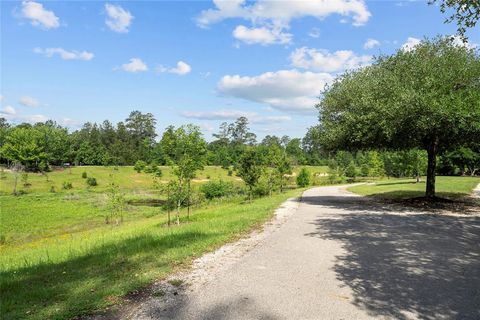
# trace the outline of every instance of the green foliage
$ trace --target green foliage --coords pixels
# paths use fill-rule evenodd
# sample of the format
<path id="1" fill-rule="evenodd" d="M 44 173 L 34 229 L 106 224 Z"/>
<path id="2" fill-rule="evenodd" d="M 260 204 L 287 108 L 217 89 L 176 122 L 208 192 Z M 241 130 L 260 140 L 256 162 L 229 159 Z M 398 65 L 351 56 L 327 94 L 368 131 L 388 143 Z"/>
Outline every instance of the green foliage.
<path id="1" fill-rule="evenodd" d="M 141 160 L 138 160 L 135 162 L 134 169 L 137 173 L 143 172 L 141 171 L 144 171 L 147 165 L 145 161 Z"/>
<path id="2" fill-rule="evenodd" d="M 88 177 L 86 180 L 87 185 L 90 186 L 97 186 L 97 182 L 96 178 L 92 177 Z"/>
<path id="3" fill-rule="evenodd" d="M 299 173 L 296 179 L 297 185 L 300 187 L 307 187 L 310 183 L 310 174 L 306 168 L 302 168 Z"/>
<path id="4" fill-rule="evenodd" d="M 82 172 L 82 176 L 81 174 L 82 179 L 86 179 L 88 176 L 86 171 Z"/>
<path id="5" fill-rule="evenodd" d="M 440 3 L 439 7 L 441 12 L 443 13 L 447 12 L 452 13 L 445 21 L 445 23 L 450 23 L 456 20 L 457 28 L 457 32 L 464 41 L 466 41 L 466 32 L 468 28 L 474 28 L 477 22 L 480 18 L 480 3 L 476 0 L 429 0 L 428 3 L 431 4 L 435 4 Z"/>
<path id="6" fill-rule="evenodd" d="M 73 188 L 73 184 L 71 182 L 65 181 L 62 184 L 62 188 L 65 190 L 69 190 Z"/>
<path id="7" fill-rule="evenodd" d="M 32 185 L 30 183 L 29 180 L 29 174 L 27 172 L 23 172 L 21 175 L 21 180 L 24 187 L 28 187 Z"/>
<path id="8" fill-rule="evenodd" d="M 352 178 L 356 178 L 357 174 L 357 168 L 354 161 L 352 159 L 346 169 L 345 174 L 347 177 Z"/>
<path id="9" fill-rule="evenodd" d="M 200 187 L 201 192 L 205 195 L 205 198 L 210 200 L 216 198 L 226 197 L 234 194 L 235 190 L 234 186 L 232 182 L 227 182 L 220 180 L 218 181 L 210 181 L 204 184 Z"/>
<path id="10" fill-rule="evenodd" d="M 239 161 L 237 173 L 239 177 L 241 177 L 249 189 L 250 191 L 250 199 L 252 196 L 252 192 L 253 188 L 257 183 L 259 179 L 262 174 L 262 160 L 259 153 L 254 147 L 248 147 L 245 151 L 240 158 Z"/>
<path id="11" fill-rule="evenodd" d="M 424 40 L 412 50 L 400 50 L 394 55 L 377 57 L 371 66 L 346 73 L 340 77 L 325 91 L 319 106 L 321 126 L 321 143 L 326 147 L 332 149 L 363 149 L 380 148 L 402 150 L 418 148 L 428 151 L 428 163 L 426 193 L 428 197 L 433 197 L 435 192 L 435 177 L 436 157 L 440 150 L 450 149 L 465 143 L 475 136 L 480 136 L 480 58 L 477 51 L 456 44 L 449 38 L 439 38 L 432 40 Z M 380 175 L 382 171 L 376 170 L 373 174 Z"/>
<path id="12" fill-rule="evenodd" d="M 112 222 L 118 225 L 119 223 L 123 222 L 123 215 L 126 205 L 124 193 L 120 191 L 119 185 L 115 183 L 113 175 L 112 174 L 111 180 L 107 194 L 109 210 L 109 214 L 106 216 L 105 220 L 107 224 L 112 223 Z"/>

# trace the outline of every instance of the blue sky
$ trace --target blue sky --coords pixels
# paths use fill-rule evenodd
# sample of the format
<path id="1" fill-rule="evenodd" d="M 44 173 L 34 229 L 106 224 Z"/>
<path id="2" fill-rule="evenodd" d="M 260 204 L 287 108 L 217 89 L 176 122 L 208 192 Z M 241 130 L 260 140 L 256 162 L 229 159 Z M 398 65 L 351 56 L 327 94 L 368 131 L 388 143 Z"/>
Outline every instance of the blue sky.
<path id="1" fill-rule="evenodd" d="M 159 133 L 167 126 L 194 123 L 200 125 L 208 140 L 222 121 L 230 122 L 242 114 L 251 119 L 251 128 L 261 137 L 268 134 L 302 137 L 307 128 L 317 123 L 317 113 L 313 106 L 321 89 L 345 69 L 356 68 L 369 64 L 373 55 L 393 53 L 407 43 L 411 46 L 424 37 L 455 34 L 456 25 L 443 23 L 446 16 L 435 6 L 428 6 L 425 1 L 371 1 L 349 0 L 303 1 L 234 1 L 130 1 L 124 2 L 78 1 L 1 1 L 1 78 L 0 87 L 2 116 L 13 122 L 55 120 L 74 129 L 86 121 L 123 121 L 132 110 L 154 113 Z M 471 46 L 480 43 L 479 29 L 468 31 Z"/>

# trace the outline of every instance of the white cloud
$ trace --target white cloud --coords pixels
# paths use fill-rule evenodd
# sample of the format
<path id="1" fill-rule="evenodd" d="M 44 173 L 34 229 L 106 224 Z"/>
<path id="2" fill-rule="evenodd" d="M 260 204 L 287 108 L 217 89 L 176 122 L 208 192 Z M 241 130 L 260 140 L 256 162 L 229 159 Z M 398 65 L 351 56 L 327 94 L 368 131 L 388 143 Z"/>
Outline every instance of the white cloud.
<path id="1" fill-rule="evenodd" d="M 260 43 L 265 44 L 265 41 L 260 41 L 257 39 L 269 39 L 266 41 L 272 41 L 272 29 L 277 33 L 275 42 L 267 42 L 267 44 L 274 43 L 290 43 L 292 35 L 281 31 L 289 28 L 290 20 L 305 17 L 313 17 L 321 20 L 332 14 L 338 14 L 344 17 L 352 17 L 352 24 L 356 26 L 364 25 L 369 19 L 371 15 L 363 0 L 345 0 L 287 1 L 258 0 L 252 3 L 245 0 L 213 0 L 215 8 L 202 11 L 196 20 L 199 27 L 205 27 L 223 20 L 233 18 L 239 18 L 252 22 L 252 28 L 240 26 L 235 29 L 234 36 L 249 39 L 250 43 Z"/>
<path id="2" fill-rule="evenodd" d="M 139 58 L 131 58 L 129 63 L 123 64 L 121 65 L 120 69 L 121 69 L 127 72 L 131 72 L 134 73 L 147 71 L 148 69 L 147 65 Z M 119 69 L 118 67 L 113 70 Z"/>
<path id="3" fill-rule="evenodd" d="M 31 123 L 44 122 L 48 120 L 49 120 L 49 118 L 43 115 L 39 114 L 35 115 L 31 115 L 23 116 L 22 119 L 27 122 Z"/>
<path id="4" fill-rule="evenodd" d="M 2 109 L 1 114 L 8 115 L 14 115 L 16 114 L 16 110 L 12 106 L 8 105 L 6 106 Z"/>
<path id="5" fill-rule="evenodd" d="M 320 30 L 317 28 L 312 28 L 310 32 L 308 34 L 310 37 L 315 38 L 319 38 L 320 36 Z"/>
<path id="6" fill-rule="evenodd" d="M 201 120 L 233 120 L 243 116 L 247 117 L 252 117 L 256 115 L 256 113 L 249 112 L 238 110 L 234 110 L 228 109 L 230 110 L 221 109 L 223 110 L 209 111 L 185 111 L 181 113 L 183 117 L 196 119 Z"/>
<path id="7" fill-rule="evenodd" d="M 167 68 L 161 65 L 156 68 L 157 73 L 162 73 L 166 72 L 175 74 L 180 75 L 185 75 L 191 72 L 192 69 L 190 65 L 183 61 L 178 61 L 176 67 L 172 68 Z"/>
<path id="8" fill-rule="evenodd" d="M 55 55 L 56 54 L 60 56 L 62 60 L 82 60 L 87 61 L 93 59 L 94 55 L 93 53 L 85 51 L 75 51 L 77 50 L 68 51 L 62 48 L 47 48 L 43 49 L 38 47 L 33 50 L 36 53 L 44 55 L 44 56 L 49 58 Z"/>
<path id="9" fill-rule="evenodd" d="M 281 28 L 271 28 L 265 27 L 253 28 L 249 28 L 242 25 L 238 25 L 234 30 L 232 34 L 237 39 L 248 44 L 260 44 L 264 45 L 275 44 L 286 44 L 291 43 L 292 38 L 292 34 L 283 32 Z"/>
<path id="10" fill-rule="evenodd" d="M 0 102 L 3 102 L 4 98 L 4 96 L 2 95 L 0 95 Z"/>
<path id="11" fill-rule="evenodd" d="M 366 49 L 371 49 L 377 46 L 380 46 L 380 42 L 379 41 L 375 39 L 369 38 L 364 44 L 363 48 Z"/>
<path id="12" fill-rule="evenodd" d="M 105 23 L 111 30 L 120 33 L 126 33 L 129 31 L 128 29 L 131 24 L 134 17 L 130 12 L 120 7 L 122 6 L 109 4 L 105 4 L 105 9 L 107 17 Z"/>
<path id="13" fill-rule="evenodd" d="M 460 46 L 465 47 L 469 49 L 473 49 L 479 46 L 477 45 L 479 44 L 469 42 L 469 41 L 464 42 L 460 36 L 458 35 L 451 36 L 451 38 L 453 40 L 453 44 L 457 46 Z"/>
<path id="14" fill-rule="evenodd" d="M 180 113 L 186 118 L 190 118 L 200 120 L 235 120 L 240 117 L 244 117 L 248 118 L 251 123 L 260 124 L 274 123 L 290 121 L 291 117 L 286 115 L 274 116 L 262 116 L 255 112 L 243 111 L 244 110 L 222 109 L 224 110 L 208 111 L 187 111 Z"/>
<path id="15" fill-rule="evenodd" d="M 275 109 L 287 111 L 304 112 L 313 111 L 313 107 L 317 103 L 320 92 L 324 89 L 325 85 L 333 81 L 333 76 L 327 73 L 302 72 L 295 70 L 282 70 L 275 72 L 267 72 L 254 77 L 235 75 L 227 75 L 222 78 L 218 84 L 217 88 L 219 93 L 226 96 L 231 96 L 269 105 Z"/>
<path id="16" fill-rule="evenodd" d="M 40 102 L 36 99 L 32 97 L 28 96 L 23 96 L 19 98 L 19 103 L 25 106 L 32 107 L 36 107 L 40 106 Z"/>
<path id="17" fill-rule="evenodd" d="M 42 4 L 32 1 L 23 1 L 22 3 L 21 16 L 30 20 L 30 22 L 33 26 L 37 26 L 46 29 L 56 28 L 60 26 L 59 18 L 55 14 L 54 12 L 45 9 Z"/>
<path id="18" fill-rule="evenodd" d="M 421 40 L 417 38 L 412 37 L 408 37 L 407 41 L 401 46 L 401 49 L 407 52 L 414 50 L 414 47 L 419 44 L 420 44 Z"/>
<path id="19" fill-rule="evenodd" d="M 367 55 L 357 56 L 354 52 L 347 50 L 338 51 L 331 53 L 327 50 L 321 49 L 315 49 L 304 47 L 297 49 L 289 56 L 293 66 L 300 68 L 324 72 L 335 72 L 344 70 L 357 68 L 369 64 L 372 58 L 371 56 Z"/>
<path id="20" fill-rule="evenodd" d="M 366 6 L 364 1 L 360 0 L 340 0 L 318 1 L 281 1 L 259 0 L 252 4 L 244 0 L 214 0 L 215 8 L 202 11 L 200 15 L 197 19 L 197 23 L 201 26 L 206 26 L 230 18 L 241 18 L 255 22 L 267 21 L 275 25 L 288 25 L 291 19 L 310 16 L 315 18 L 322 19 L 332 14 L 339 14 L 343 16 L 353 16 L 353 25 L 362 25 L 366 23 L 371 15 Z"/>

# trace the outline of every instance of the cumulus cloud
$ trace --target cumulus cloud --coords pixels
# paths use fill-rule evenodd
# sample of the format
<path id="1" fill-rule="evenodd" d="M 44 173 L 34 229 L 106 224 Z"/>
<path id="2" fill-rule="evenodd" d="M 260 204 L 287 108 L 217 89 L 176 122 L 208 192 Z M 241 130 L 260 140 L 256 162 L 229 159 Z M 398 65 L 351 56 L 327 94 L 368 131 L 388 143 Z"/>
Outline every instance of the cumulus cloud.
<path id="1" fill-rule="evenodd" d="M 183 61 L 178 61 L 176 67 L 171 68 L 167 68 L 161 65 L 156 68 L 157 73 L 166 73 L 164 72 L 180 75 L 185 75 L 191 72 L 191 68 L 192 69 L 190 65 Z"/>
<path id="2" fill-rule="evenodd" d="M 127 33 L 134 17 L 130 12 L 122 8 L 121 6 L 106 3 L 105 6 L 105 11 L 107 16 L 105 20 L 105 23 L 112 31 L 120 33 Z"/>
<path id="3" fill-rule="evenodd" d="M 236 39 L 249 44 L 260 44 L 264 45 L 275 44 L 286 44 L 291 43 L 292 38 L 292 34 L 283 32 L 281 28 L 271 28 L 267 27 L 251 28 L 241 25 L 238 25 L 234 30 L 232 34 Z"/>
<path id="4" fill-rule="evenodd" d="M 193 119 L 202 120 L 235 120 L 240 117 L 244 117 L 248 118 L 251 123 L 260 124 L 274 123 L 283 122 L 291 120 L 291 117 L 286 115 L 274 116 L 262 116 L 255 112 L 251 112 L 247 111 L 230 109 L 222 109 L 224 110 L 206 111 L 188 111 L 182 112 L 182 116 Z"/>
<path id="5" fill-rule="evenodd" d="M 419 44 L 420 44 L 421 40 L 417 38 L 412 37 L 408 37 L 407 41 L 401 46 L 401 49 L 407 52 L 414 50 L 415 46 Z"/>
<path id="6" fill-rule="evenodd" d="M 219 93 L 225 96 L 229 96 L 269 105 L 274 109 L 286 111 L 301 112 L 313 111 L 313 107 L 317 103 L 320 92 L 327 84 L 333 81 L 333 76 L 327 73 L 302 72 L 295 70 L 282 70 L 275 72 L 267 72 L 254 77 L 235 75 L 225 75 L 216 86 Z"/>
<path id="7" fill-rule="evenodd" d="M 322 19 L 332 14 L 338 14 L 342 16 L 352 16 L 354 25 L 362 25 L 366 23 L 371 15 L 366 6 L 365 2 L 361 0 L 339 0 L 317 1 L 280 1 L 258 0 L 252 4 L 244 0 L 213 0 L 215 8 L 202 11 L 197 18 L 197 23 L 201 26 L 206 26 L 231 18 L 242 18 L 253 22 L 266 21 L 271 22 L 275 25 L 287 25 L 292 19 L 310 16 L 315 18 Z"/>
<path id="8" fill-rule="evenodd" d="M 22 17 L 30 20 L 30 22 L 33 26 L 40 27 L 46 29 L 56 28 L 60 26 L 60 21 L 53 11 L 48 10 L 44 8 L 42 4 L 32 1 L 23 1 L 22 4 L 21 15 Z"/>
<path id="9" fill-rule="evenodd" d="M 93 59 L 94 55 L 93 53 L 85 51 L 75 51 L 77 50 L 68 51 L 62 48 L 47 48 L 43 49 L 38 47 L 33 50 L 36 53 L 44 55 L 46 57 L 50 58 L 56 55 L 60 56 L 61 59 L 66 60 L 82 60 L 87 61 Z"/>
<path id="10" fill-rule="evenodd" d="M 289 28 L 290 20 L 305 17 L 313 17 L 319 19 L 323 19 L 332 14 L 338 14 L 344 17 L 351 17 L 353 25 L 357 26 L 364 25 L 369 19 L 371 14 L 363 0 L 328 0 L 306 1 L 282 1 L 258 0 L 252 3 L 245 0 L 213 0 L 215 7 L 201 12 L 197 19 L 197 24 L 202 27 L 207 27 L 212 24 L 217 23 L 223 20 L 233 18 L 240 18 L 251 22 L 253 26 L 249 28 L 242 26 L 238 26 L 234 31 L 234 35 L 241 40 L 248 39 L 248 43 L 275 44 L 290 43 L 292 35 L 281 31 Z M 264 41 L 257 40 L 262 38 Z"/>
<path id="11" fill-rule="evenodd" d="M 367 55 L 358 56 L 354 52 L 347 50 L 342 50 L 331 53 L 328 50 L 303 47 L 298 49 L 297 49 L 289 56 L 293 66 L 300 68 L 324 72 L 336 72 L 344 70 L 357 68 L 369 64 L 372 58 L 371 56 Z"/>
<path id="12" fill-rule="evenodd" d="M 380 43 L 379 41 L 375 39 L 369 38 L 369 40 L 368 38 L 364 44 L 363 48 L 366 49 L 371 49 L 375 47 L 380 45 Z"/>
<path id="13" fill-rule="evenodd" d="M 16 110 L 12 106 L 8 105 L 4 107 L 3 106 L 1 113 L 3 115 L 14 115 L 16 114 Z"/>
<path id="14" fill-rule="evenodd" d="M 40 106 L 40 102 L 36 99 L 32 97 L 28 96 L 23 96 L 19 98 L 19 103 L 25 106 L 32 107 L 36 107 Z"/>
<path id="15" fill-rule="evenodd" d="M 120 69 L 124 71 L 134 73 L 147 71 L 148 69 L 147 65 L 139 58 L 131 58 L 129 63 L 123 64 L 118 68 L 114 68 L 116 69 Z"/>

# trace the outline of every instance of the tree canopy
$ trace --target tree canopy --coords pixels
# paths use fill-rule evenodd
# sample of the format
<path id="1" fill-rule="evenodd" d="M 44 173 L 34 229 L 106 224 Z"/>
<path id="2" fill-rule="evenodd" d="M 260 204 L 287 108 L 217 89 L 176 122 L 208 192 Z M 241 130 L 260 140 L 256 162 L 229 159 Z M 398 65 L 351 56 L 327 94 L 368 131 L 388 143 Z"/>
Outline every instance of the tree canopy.
<path id="1" fill-rule="evenodd" d="M 383 149 L 404 150 L 418 148 L 426 150 L 428 154 L 426 197 L 435 197 L 435 178 L 436 156 L 441 152 L 464 144 L 468 144 L 480 136 L 480 58 L 477 51 L 455 43 L 452 38 L 439 38 L 431 40 L 424 40 L 412 50 L 400 50 L 394 55 L 377 57 L 372 65 L 361 69 L 345 73 L 326 89 L 320 102 L 317 106 L 320 112 L 321 134 L 321 142 L 325 148 L 355 150 L 362 149 Z"/>

